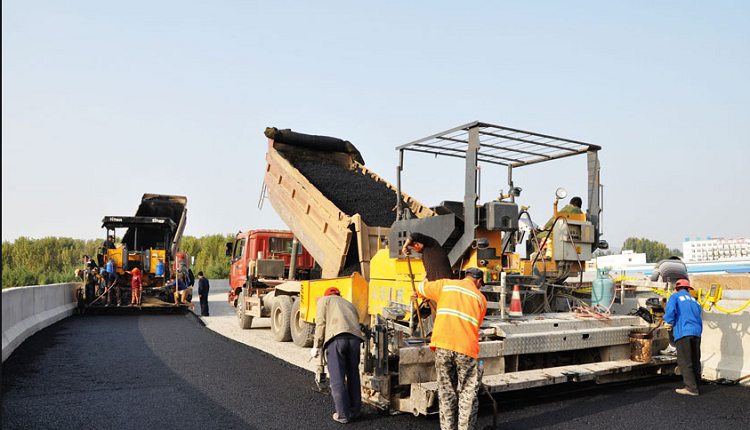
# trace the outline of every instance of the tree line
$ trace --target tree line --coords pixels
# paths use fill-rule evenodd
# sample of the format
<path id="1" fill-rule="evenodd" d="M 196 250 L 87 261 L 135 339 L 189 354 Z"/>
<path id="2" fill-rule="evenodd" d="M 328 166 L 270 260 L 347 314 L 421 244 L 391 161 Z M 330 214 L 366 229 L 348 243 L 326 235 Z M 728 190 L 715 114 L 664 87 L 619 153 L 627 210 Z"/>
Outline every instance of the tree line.
<path id="1" fill-rule="evenodd" d="M 645 238 L 634 238 L 630 237 L 625 240 L 622 247 L 623 250 L 632 250 L 637 253 L 642 253 L 646 254 L 646 261 L 649 263 L 655 263 L 661 260 L 674 256 L 682 257 L 683 255 L 681 251 L 677 249 L 670 249 L 663 243 L 657 241 L 653 241 Z"/>
<path id="2" fill-rule="evenodd" d="M 82 268 L 84 254 L 94 258 L 102 246 L 102 240 L 87 240 L 67 238 L 50 237 L 35 239 L 20 237 L 13 242 L 2 241 L 2 288 L 33 285 L 42 285 L 78 281 L 74 274 L 75 269 Z M 217 234 L 200 237 L 183 236 L 180 250 L 195 258 L 195 264 L 191 266 L 194 272 L 203 271 L 205 276 L 212 279 L 223 279 L 229 276 L 229 257 L 225 257 L 225 244 L 234 240 L 234 234 L 223 235 Z"/>
<path id="3" fill-rule="evenodd" d="M 87 240 L 51 237 L 36 239 L 22 237 L 12 242 L 4 241 L 2 245 L 2 288 L 8 287 L 73 282 L 78 280 L 74 274 L 75 269 L 82 267 L 84 254 L 94 258 L 101 246 L 101 240 Z M 230 277 L 229 257 L 225 256 L 225 244 L 234 240 L 234 234 L 216 234 L 199 237 L 183 236 L 180 250 L 195 258 L 195 262 L 192 266 L 194 272 L 203 271 L 205 276 L 212 279 L 224 279 Z M 676 249 L 668 249 L 665 244 L 647 239 L 630 237 L 624 241 L 622 249 L 646 254 L 647 262 L 654 263 L 673 255 L 682 256 L 682 252 Z M 612 254 L 608 251 L 602 255 Z"/>

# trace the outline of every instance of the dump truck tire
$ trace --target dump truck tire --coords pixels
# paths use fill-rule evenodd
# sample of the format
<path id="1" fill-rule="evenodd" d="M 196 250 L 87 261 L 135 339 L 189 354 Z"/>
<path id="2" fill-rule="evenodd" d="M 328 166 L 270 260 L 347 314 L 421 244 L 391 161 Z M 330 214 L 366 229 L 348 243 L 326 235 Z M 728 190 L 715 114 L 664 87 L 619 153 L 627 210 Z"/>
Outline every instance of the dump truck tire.
<path id="1" fill-rule="evenodd" d="M 313 343 L 315 326 L 301 319 L 300 312 L 300 306 L 301 304 L 299 299 L 294 301 L 291 311 L 291 333 L 294 344 L 301 347 L 311 347 Z"/>
<path id="2" fill-rule="evenodd" d="M 244 308 L 245 298 L 245 290 L 241 290 L 239 295 L 236 308 L 239 327 L 242 329 L 247 329 L 251 328 L 253 317 L 245 314 Z"/>
<path id="3" fill-rule="evenodd" d="M 291 330 L 290 326 L 291 320 L 291 316 L 292 300 L 290 296 L 282 295 L 276 297 L 273 302 L 271 314 L 271 329 L 274 340 L 281 342 L 286 342 L 292 340 Z"/>

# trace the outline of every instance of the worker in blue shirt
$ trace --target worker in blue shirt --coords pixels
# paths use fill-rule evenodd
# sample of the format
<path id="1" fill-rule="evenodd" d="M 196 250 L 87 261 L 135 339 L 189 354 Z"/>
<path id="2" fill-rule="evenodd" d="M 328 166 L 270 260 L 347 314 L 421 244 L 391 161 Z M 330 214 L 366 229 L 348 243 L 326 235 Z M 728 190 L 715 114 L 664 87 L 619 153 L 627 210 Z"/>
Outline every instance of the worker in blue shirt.
<path id="1" fill-rule="evenodd" d="M 675 284 L 676 293 L 672 294 L 667 303 L 664 319 L 668 329 L 673 331 L 677 352 L 678 365 L 682 375 L 685 386 L 675 390 L 679 394 L 698 396 L 701 377 L 700 345 L 703 325 L 701 316 L 702 308 L 696 299 L 691 296 L 689 292 L 691 288 L 689 280 L 680 278 Z"/>

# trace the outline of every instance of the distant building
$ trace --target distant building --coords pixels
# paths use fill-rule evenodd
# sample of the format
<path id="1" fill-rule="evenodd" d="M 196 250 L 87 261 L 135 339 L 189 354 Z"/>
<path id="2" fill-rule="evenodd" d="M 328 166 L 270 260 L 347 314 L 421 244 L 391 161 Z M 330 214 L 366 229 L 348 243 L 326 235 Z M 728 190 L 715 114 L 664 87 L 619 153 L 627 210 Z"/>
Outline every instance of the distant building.
<path id="1" fill-rule="evenodd" d="M 690 261 L 711 261 L 729 258 L 746 258 L 750 257 L 750 237 L 726 239 L 722 237 L 714 238 L 708 238 L 704 240 L 697 239 L 693 240 L 686 239 L 683 243 L 683 260 L 687 262 Z"/>
<path id="2" fill-rule="evenodd" d="M 614 271 L 618 271 L 625 270 L 628 266 L 641 265 L 646 264 L 646 253 L 636 253 L 632 250 L 623 250 L 621 254 L 617 255 L 609 255 L 596 257 L 596 267 L 602 268 L 607 267 Z"/>

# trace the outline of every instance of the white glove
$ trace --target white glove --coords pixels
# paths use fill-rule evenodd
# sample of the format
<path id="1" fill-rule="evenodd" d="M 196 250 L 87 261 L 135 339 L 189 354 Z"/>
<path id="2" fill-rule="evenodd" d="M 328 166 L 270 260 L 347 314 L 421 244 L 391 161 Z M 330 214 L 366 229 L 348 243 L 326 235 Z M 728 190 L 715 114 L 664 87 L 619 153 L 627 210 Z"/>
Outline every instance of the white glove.
<path id="1" fill-rule="evenodd" d="M 665 327 L 668 331 L 672 331 L 673 329 L 673 324 L 666 323 L 665 326 Z"/>
<path id="2" fill-rule="evenodd" d="M 311 358 L 315 358 L 319 356 L 319 348 L 313 347 L 310 351 Z"/>

